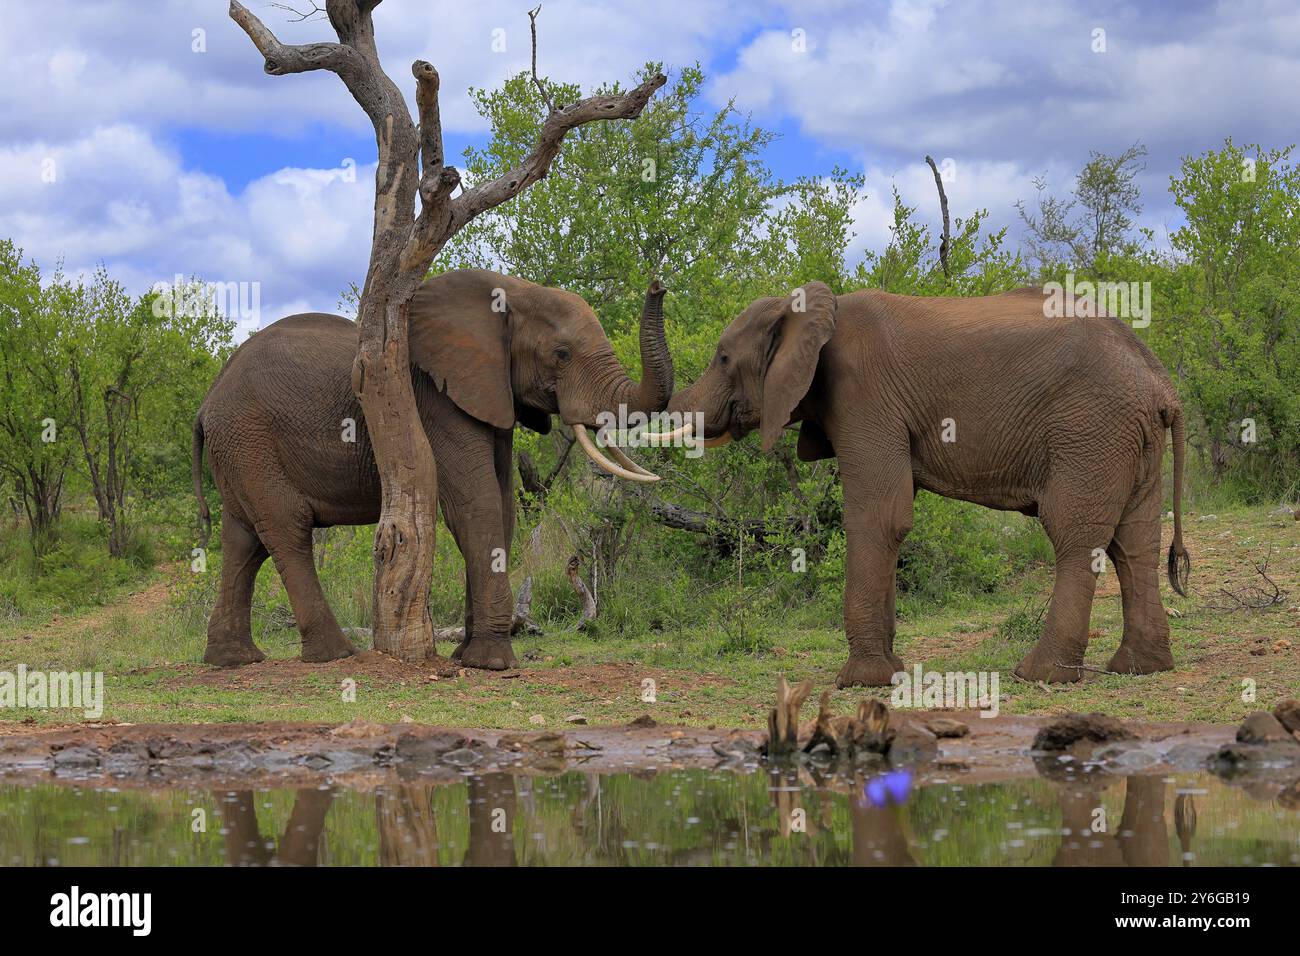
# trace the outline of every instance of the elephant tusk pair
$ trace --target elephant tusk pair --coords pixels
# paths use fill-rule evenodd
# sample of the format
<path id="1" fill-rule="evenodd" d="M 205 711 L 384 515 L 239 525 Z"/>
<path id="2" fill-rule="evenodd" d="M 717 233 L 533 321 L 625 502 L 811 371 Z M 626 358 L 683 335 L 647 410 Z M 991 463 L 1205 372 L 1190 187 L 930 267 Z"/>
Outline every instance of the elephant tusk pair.
<path id="1" fill-rule="evenodd" d="M 576 439 L 583 450 L 599 467 L 611 474 L 627 480 L 643 482 L 658 482 L 660 478 L 635 463 L 616 447 L 612 445 L 607 448 L 620 464 L 609 461 L 594 444 L 584 424 L 576 424 L 573 426 Z"/>
<path id="2" fill-rule="evenodd" d="M 674 430 L 666 433 L 643 433 L 642 439 L 652 445 L 666 445 L 678 439 L 689 439 L 693 431 L 693 424 L 690 420 Z M 703 440 L 703 446 L 707 448 L 718 447 L 728 444 L 732 441 L 732 436 L 728 431 L 712 439 Z"/>

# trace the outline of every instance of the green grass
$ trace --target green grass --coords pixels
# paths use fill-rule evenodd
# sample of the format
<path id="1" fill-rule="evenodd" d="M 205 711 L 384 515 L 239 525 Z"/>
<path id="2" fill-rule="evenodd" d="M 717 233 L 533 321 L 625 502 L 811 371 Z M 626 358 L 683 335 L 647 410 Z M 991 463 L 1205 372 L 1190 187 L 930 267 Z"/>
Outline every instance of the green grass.
<path id="1" fill-rule="evenodd" d="M 816 568 L 799 577 L 762 565 L 754 555 L 742 573 L 734 562 L 689 557 L 696 544 L 688 535 L 644 534 L 647 550 L 629 557 L 622 576 L 601 588 L 601 617 L 587 630 L 576 630 L 576 600 L 562 575 L 563 553 L 550 544 L 535 559 L 535 615 L 546 633 L 515 639 L 523 672 L 513 680 L 475 671 L 430 681 L 428 669 L 358 659 L 313 667 L 294 664 L 215 672 L 201 664 L 206 622 L 218 577 L 219 554 L 200 575 L 179 561 L 158 572 L 116 559 L 105 574 L 95 558 L 62 565 L 64 574 L 102 572 L 78 611 L 69 613 L 70 595 L 35 601 L 51 584 L 13 574 L 22 559 L 9 541 L 6 594 L 21 594 L 24 609 L 0 614 L 0 668 L 101 670 L 106 675 L 106 720 L 129 722 L 345 721 L 357 718 L 486 727 L 533 727 L 538 714 L 554 729 L 576 712 L 592 723 L 619 723 L 647 713 L 662 722 L 722 726 L 759 726 L 780 674 L 830 687 L 847 653 L 839 618 L 839 568 Z M 1227 506 L 1208 522 L 1191 513 L 1185 526 L 1193 558 L 1192 584 L 1203 595 L 1256 582 L 1251 562 L 1271 550 L 1270 574 L 1292 597 L 1270 610 L 1217 614 L 1165 590 L 1165 603 L 1184 614 L 1171 621 L 1176 671 L 1141 678 L 1089 672 L 1080 684 L 1043 687 L 1014 680 L 1009 672 L 1036 641 L 1052 579 L 1034 525 L 1027 520 L 971 508 L 974 517 L 949 516 L 950 552 L 1004 545 L 991 559 L 960 563 L 950 576 L 968 581 L 936 595 L 900 593 L 897 650 L 907 664 L 932 670 L 995 671 L 1001 675 L 1002 712 L 1033 714 L 1095 709 L 1122 717 L 1226 721 L 1300 691 L 1299 647 L 1275 649 L 1277 641 L 1297 641 L 1300 558 L 1296 523 L 1263 507 Z M 332 531 L 321 576 L 331 603 L 344 627 L 369 625 L 369 533 Z M 300 651 L 284 592 L 269 562 L 258 579 L 253 636 L 270 658 L 288 661 Z M 1087 662 L 1101 667 L 1117 647 L 1123 626 L 1114 577 L 1101 580 Z M 431 608 L 438 624 L 459 620 L 462 582 L 450 536 L 442 533 Z M 0 712 L 0 719 L 75 723 L 81 715 L 55 711 Z M 833 692 L 833 702 L 843 712 L 866 693 L 887 697 L 886 690 Z M 641 701 L 641 682 L 649 676 L 658 684 L 655 703 Z M 942 553 L 924 540 L 912 566 Z M 1256 684 L 1258 704 L 1241 699 L 1245 679 Z M 356 702 L 344 701 L 343 680 L 356 680 Z"/>

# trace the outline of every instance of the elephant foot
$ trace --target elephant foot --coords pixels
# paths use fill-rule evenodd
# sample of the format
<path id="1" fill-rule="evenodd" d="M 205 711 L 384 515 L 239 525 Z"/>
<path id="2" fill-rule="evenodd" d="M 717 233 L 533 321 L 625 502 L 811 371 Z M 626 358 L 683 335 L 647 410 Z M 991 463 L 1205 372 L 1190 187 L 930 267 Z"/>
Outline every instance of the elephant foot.
<path id="1" fill-rule="evenodd" d="M 217 641 L 209 639 L 203 658 L 204 663 L 219 667 L 238 667 L 263 661 L 265 656 L 250 639 Z"/>
<path id="2" fill-rule="evenodd" d="M 450 659 L 467 667 L 491 670 L 504 670 L 518 666 L 518 662 L 513 652 L 511 641 L 507 638 L 488 638 L 477 637 L 461 642 Z"/>
<path id="3" fill-rule="evenodd" d="M 891 686 L 893 674 L 906 670 L 906 666 L 900 658 L 891 653 L 885 657 L 876 657 L 870 658 L 851 656 L 836 677 L 836 687 L 841 689 L 854 686 L 875 687 Z"/>
<path id="4" fill-rule="evenodd" d="M 310 638 L 304 636 L 301 655 L 302 661 L 310 663 L 323 663 L 351 656 L 356 653 L 356 648 L 340 630 L 336 629 L 328 635 L 314 635 Z"/>
<path id="5" fill-rule="evenodd" d="M 1122 641 L 1117 651 L 1105 667 L 1107 671 L 1123 674 L 1150 674 L 1174 669 L 1174 663 L 1171 651 L 1167 644 L 1163 646 L 1154 642 L 1133 642 L 1132 644 Z"/>
<path id="6" fill-rule="evenodd" d="M 1082 656 L 1070 654 L 1046 646 L 1040 641 L 1018 665 L 1013 672 L 1015 676 L 1030 682 L 1063 683 L 1070 683 L 1080 681 L 1083 675 Z M 1080 666 L 1070 666 L 1076 663 Z"/>

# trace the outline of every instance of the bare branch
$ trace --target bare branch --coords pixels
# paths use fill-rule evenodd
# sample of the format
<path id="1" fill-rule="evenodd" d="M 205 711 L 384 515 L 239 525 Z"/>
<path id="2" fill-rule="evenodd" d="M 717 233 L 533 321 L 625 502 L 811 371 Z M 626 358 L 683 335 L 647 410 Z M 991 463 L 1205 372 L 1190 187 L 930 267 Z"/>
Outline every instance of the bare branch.
<path id="1" fill-rule="evenodd" d="M 948 203 L 941 176 L 933 159 L 930 155 L 926 155 L 925 160 L 932 170 L 939 194 L 942 217 L 943 230 L 939 253 L 942 269 L 946 279 L 950 277 L 948 254 L 950 246 L 950 225 Z"/>
<path id="2" fill-rule="evenodd" d="M 445 166 L 439 102 L 440 77 L 435 68 L 427 61 L 419 60 L 413 64 L 412 70 L 417 82 L 416 98 L 419 115 L 419 143 L 422 171 L 419 187 L 422 208 L 406 250 L 413 254 L 426 247 L 430 236 L 436 229 L 447 225 L 446 201 L 461 182 L 456 168 Z"/>
<path id="3" fill-rule="evenodd" d="M 516 167 L 496 179 L 476 186 L 457 197 L 452 204 L 454 224 L 459 225 L 515 196 L 524 189 L 545 177 L 560 148 L 563 139 L 570 130 L 593 121 L 636 118 L 641 113 L 652 94 L 666 83 L 666 76 L 657 73 L 634 89 L 624 93 L 591 96 L 550 114 L 544 123 L 537 144 L 531 153 Z"/>
<path id="4" fill-rule="evenodd" d="M 321 7 L 313 0 L 310 10 L 303 11 L 299 10 L 294 7 L 287 4 L 275 3 L 271 3 L 270 6 L 283 10 L 294 15 L 290 18 L 290 22 L 301 22 L 309 20 L 318 15 L 326 15 L 326 9 Z"/>
<path id="5" fill-rule="evenodd" d="M 532 64 L 532 77 L 542 99 L 548 108 L 548 115 L 556 111 L 552 101 L 539 78 L 537 70 L 537 33 L 536 18 L 542 8 L 540 3 L 535 9 L 528 11 L 530 21 Z"/>
<path id="6" fill-rule="evenodd" d="M 340 75 L 356 75 L 363 67 L 356 51 L 343 44 L 326 42 L 298 45 L 282 44 L 263 23 L 237 0 L 231 0 L 229 15 L 247 34 L 264 58 L 264 71 L 270 75 L 282 75 L 327 69 Z"/>

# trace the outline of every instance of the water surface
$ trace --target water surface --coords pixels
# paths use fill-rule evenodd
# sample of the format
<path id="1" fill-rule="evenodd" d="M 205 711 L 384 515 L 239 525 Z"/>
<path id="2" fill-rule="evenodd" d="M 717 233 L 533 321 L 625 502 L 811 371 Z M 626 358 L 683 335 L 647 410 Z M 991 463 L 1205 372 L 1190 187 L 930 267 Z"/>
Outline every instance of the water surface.
<path id="1" fill-rule="evenodd" d="M 489 773 L 440 784 L 405 782 L 363 791 L 330 786 L 295 790 L 122 789 L 61 784 L 0 784 L 0 864 L 30 866 L 87 865 L 444 865 L 590 865 L 657 866 L 880 865 L 1171 866 L 1300 864 L 1300 810 L 1275 787 L 1233 787 L 1208 774 L 1117 777 L 1065 783 L 1036 778 L 972 785 L 959 776 L 911 789 L 905 779 L 879 807 L 865 794 L 870 777 L 823 786 L 805 775 L 688 769 L 657 772 L 536 776 Z"/>

